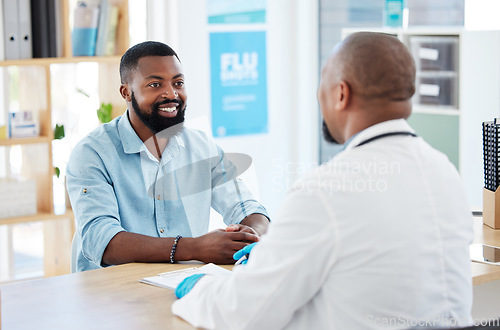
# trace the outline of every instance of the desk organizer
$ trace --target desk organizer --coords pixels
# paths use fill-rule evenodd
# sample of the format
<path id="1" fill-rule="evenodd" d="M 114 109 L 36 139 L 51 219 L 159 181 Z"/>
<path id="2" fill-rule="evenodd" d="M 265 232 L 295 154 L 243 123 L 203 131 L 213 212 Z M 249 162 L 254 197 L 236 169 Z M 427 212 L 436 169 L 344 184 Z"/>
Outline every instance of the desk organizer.
<path id="1" fill-rule="evenodd" d="M 483 223 L 494 229 L 500 229 L 500 188 L 493 192 L 483 187 Z"/>
<path id="2" fill-rule="evenodd" d="M 483 203 L 483 223 L 495 229 L 500 229 L 500 192 L 499 188 L 500 184 L 500 119 L 496 117 L 494 121 L 483 122 L 483 152 L 484 174 Z"/>

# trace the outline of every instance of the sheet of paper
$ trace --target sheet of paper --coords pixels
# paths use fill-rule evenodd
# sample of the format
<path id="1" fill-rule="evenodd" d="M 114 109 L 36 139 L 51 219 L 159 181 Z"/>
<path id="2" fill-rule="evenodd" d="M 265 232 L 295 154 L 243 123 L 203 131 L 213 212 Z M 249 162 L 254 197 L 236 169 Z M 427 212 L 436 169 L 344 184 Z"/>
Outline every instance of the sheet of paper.
<path id="1" fill-rule="evenodd" d="M 439 52 L 437 49 L 427 48 L 420 48 L 418 52 L 420 58 L 423 59 L 435 61 L 437 61 L 439 57 Z"/>
<path id="2" fill-rule="evenodd" d="M 157 276 L 147 277 L 139 280 L 140 282 L 165 288 L 175 290 L 178 284 L 187 277 L 196 274 L 207 274 L 213 276 L 227 276 L 231 274 L 231 271 L 216 265 L 212 263 L 210 263 L 201 267 L 194 267 L 176 271 L 162 273 Z"/>
<path id="3" fill-rule="evenodd" d="M 435 97 L 439 96 L 440 91 L 440 87 L 439 85 L 431 84 L 420 84 L 419 87 L 419 91 L 420 95 L 425 96 L 430 96 Z"/>

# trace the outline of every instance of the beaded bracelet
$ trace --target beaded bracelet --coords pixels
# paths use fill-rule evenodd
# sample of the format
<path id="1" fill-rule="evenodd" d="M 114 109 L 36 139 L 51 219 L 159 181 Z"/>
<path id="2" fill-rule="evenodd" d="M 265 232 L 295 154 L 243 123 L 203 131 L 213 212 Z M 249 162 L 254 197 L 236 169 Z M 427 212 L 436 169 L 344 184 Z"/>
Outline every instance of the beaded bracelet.
<path id="1" fill-rule="evenodd" d="M 170 263 L 175 263 L 174 258 L 174 256 L 178 242 L 182 237 L 181 235 L 177 235 L 175 239 L 174 240 L 170 255 Z"/>

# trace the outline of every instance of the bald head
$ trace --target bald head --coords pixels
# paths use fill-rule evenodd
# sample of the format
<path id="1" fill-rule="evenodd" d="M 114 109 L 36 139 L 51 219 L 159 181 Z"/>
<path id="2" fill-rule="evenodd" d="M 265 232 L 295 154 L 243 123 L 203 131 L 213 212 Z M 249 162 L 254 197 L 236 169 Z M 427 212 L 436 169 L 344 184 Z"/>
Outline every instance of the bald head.
<path id="1" fill-rule="evenodd" d="M 366 32 L 361 32 L 352 35 L 347 38 L 339 45 L 331 59 L 338 67 L 340 78 L 350 84 L 352 95 L 368 101 L 377 99 L 391 101 L 400 101 L 409 100 L 415 92 L 415 64 L 407 48 L 396 38 L 387 34 Z"/>
<path id="2" fill-rule="evenodd" d="M 331 136 L 330 141 L 334 140 L 342 143 L 354 134 L 373 125 L 386 121 L 396 119 L 407 119 L 411 113 L 411 98 L 415 91 L 415 64 L 407 48 L 396 38 L 386 34 L 366 32 L 360 32 L 350 36 L 337 46 L 322 71 L 321 82 L 318 91 L 318 97 L 324 120 L 324 128 L 325 136 Z"/>

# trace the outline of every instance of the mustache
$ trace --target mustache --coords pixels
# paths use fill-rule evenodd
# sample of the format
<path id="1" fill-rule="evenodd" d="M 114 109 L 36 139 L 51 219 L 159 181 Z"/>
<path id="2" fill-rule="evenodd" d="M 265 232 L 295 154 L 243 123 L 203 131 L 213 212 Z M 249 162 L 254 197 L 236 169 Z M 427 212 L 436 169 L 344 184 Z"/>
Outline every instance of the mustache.
<path id="1" fill-rule="evenodd" d="M 173 103 L 178 103 L 176 104 L 181 105 L 183 102 L 177 99 L 167 99 L 161 102 L 155 103 L 157 104 L 154 104 L 159 106 L 164 104 Z"/>

